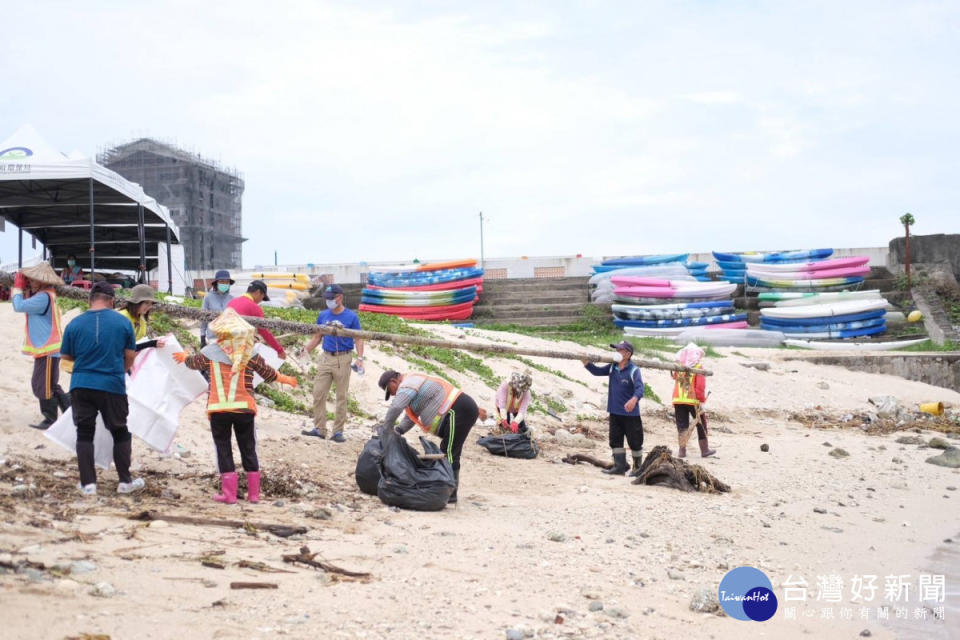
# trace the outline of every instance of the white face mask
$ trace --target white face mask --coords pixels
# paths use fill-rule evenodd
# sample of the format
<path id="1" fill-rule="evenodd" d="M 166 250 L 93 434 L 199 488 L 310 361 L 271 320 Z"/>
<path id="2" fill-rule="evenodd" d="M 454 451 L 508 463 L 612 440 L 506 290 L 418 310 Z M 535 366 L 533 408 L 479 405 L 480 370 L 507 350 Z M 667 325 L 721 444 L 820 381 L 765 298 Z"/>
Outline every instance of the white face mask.
<path id="1" fill-rule="evenodd" d="M 332 310 L 336 308 L 337 308 L 338 304 L 336 300 L 336 299 L 328 299 L 325 301 L 328 309 Z"/>

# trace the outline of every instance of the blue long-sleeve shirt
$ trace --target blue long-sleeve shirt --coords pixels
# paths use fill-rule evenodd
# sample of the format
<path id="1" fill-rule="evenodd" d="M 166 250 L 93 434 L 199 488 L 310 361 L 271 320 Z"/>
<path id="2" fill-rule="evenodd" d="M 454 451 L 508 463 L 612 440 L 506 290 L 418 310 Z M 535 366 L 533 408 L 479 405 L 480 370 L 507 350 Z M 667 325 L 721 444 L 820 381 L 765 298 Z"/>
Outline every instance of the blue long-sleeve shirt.
<path id="1" fill-rule="evenodd" d="M 595 376 L 609 376 L 608 402 L 607 409 L 609 414 L 636 416 L 640 416 L 639 401 L 644 396 L 644 385 L 639 367 L 629 363 L 626 368 L 621 369 L 618 364 L 608 364 L 600 366 L 589 362 L 585 368 Z M 638 401 L 632 412 L 625 411 L 624 406 L 632 397 L 636 397 Z"/>
<path id="2" fill-rule="evenodd" d="M 31 344 L 38 346 L 45 345 L 50 337 L 52 331 L 54 310 L 51 298 L 46 292 L 41 291 L 27 298 L 21 293 L 16 293 L 12 298 L 13 307 L 15 311 L 27 314 L 27 330 L 29 334 Z M 54 357 L 59 357 L 59 352 L 48 354 Z"/>

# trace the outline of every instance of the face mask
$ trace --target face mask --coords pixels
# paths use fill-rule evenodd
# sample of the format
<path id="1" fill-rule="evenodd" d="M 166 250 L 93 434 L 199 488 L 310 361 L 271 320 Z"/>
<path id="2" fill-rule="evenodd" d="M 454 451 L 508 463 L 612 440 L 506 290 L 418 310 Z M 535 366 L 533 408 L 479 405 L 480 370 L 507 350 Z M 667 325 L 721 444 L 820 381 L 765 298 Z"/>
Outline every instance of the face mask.
<path id="1" fill-rule="evenodd" d="M 338 304 L 336 300 L 335 299 L 331 300 L 329 299 L 327 300 L 326 301 L 326 305 L 328 309 L 332 310 L 336 308 L 337 308 Z"/>
<path id="2" fill-rule="evenodd" d="M 228 293 L 230 288 L 230 284 L 218 283 L 217 286 L 218 291 L 222 293 Z"/>
<path id="3" fill-rule="evenodd" d="M 76 264 L 74 260 L 68 260 L 67 262 L 68 266 L 72 267 Z"/>

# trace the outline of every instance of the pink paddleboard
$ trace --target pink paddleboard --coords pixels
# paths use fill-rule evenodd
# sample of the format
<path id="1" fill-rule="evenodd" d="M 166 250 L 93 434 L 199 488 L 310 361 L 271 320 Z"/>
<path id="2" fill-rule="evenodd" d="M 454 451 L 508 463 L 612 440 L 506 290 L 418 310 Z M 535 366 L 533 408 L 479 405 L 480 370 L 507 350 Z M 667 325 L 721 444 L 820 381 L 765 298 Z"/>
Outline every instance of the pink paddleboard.
<path id="1" fill-rule="evenodd" d="M 673 283 L 669 279 L 665 279 L 636 276 L 615 276 L 610 278 L 614 285 L 626 287 L 644 286 L 647 287 L 671 287 Z"/>
<path id="2" fill-rule="evenodd" d="M 746 321 L 737 321 L 739 322 L 724 323 L 712 324 L 700 325 L 703 327 L 709 329 L 747 329 L 749 325 Z"/>
<path id="3" fill-rule="evenodd" d="M 791 280 L 804 280 L 819 279 L 839 277 L 850 277 L 865 276 L 870 273 L 870 268 L 866 266 L 861 266 L 857 267 L 846 267 L 826 270 L 793 272 L 769 271 L 761 269 L 748 269 L 748 275 L 764 279 Z"/>

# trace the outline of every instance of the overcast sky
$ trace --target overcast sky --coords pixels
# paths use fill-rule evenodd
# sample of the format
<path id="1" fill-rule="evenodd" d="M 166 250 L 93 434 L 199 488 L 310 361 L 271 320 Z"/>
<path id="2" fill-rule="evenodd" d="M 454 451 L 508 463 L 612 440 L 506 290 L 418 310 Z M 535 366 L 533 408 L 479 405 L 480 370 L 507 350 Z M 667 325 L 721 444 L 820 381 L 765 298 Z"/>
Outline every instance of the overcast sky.
<path id="1" fill-rule="evenodd" d="M 244 178 L 244 266 L 272 263 L 275 248 L 281 263 L 374 261 L 479 256 L 479 211 L 490 217 L 485 232 L 486 256 L 609 254 L 884 245 L 902 229 L 896 220 L 907 210 L 916 216 L 915 234 L 960 232 L 960 3 L 947 1 L 703 2 L 261 2 L 52 2 L 4 3 L 0 66 L 0 141 L 26 122 L 61 150 L 94 154 L 104 146 L 146 135 L 167 139 L 239 169 Z M 17 258 L 10 225 L 0 239 L 0 263 Z"/>

